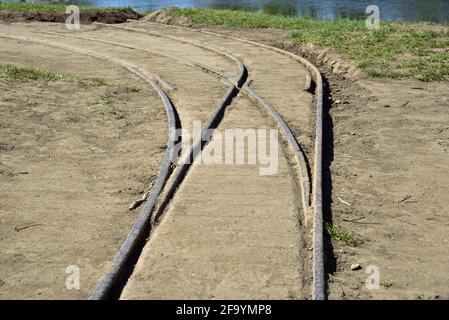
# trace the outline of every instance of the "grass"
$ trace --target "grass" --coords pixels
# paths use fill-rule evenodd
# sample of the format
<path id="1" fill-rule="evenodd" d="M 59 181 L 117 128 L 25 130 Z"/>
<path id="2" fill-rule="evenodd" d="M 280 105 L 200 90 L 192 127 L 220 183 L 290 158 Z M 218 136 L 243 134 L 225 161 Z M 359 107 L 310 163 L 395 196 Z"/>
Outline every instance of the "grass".
<path id="1" fill-rule="evenodd" d="M 99 104 L 104 107 L 100 114 L 105 114 L 111 115 L 118 120 L 127 118 L 127 113 L 125 109 L 119 107 L 114 103 L 121 93 L 126 95 L 132 93 L 139 92 L 140 88 L 132 84 L 124 84 L 117 87 L 119 88 L 112 90 L 107 90 L 104 94 L 100 95 L 99 100 Z"/>
<path id="2" fill-rule="evenodd" d="M 48 81 L 61 81 L 79 84 L 94 87 L 101 86 L 106 84 L 104 80 L 96 78 L 87 78 L 81 77 L 74 75 L 66 74 L 44 71 L 36 69 L 18 67 L 13 65 L 5 64 L 0 64 L 0 75 L 8 80 L 13 81 L 45 80 Z"/>
<path id="3" fill-rule="evenodd" d="M 384 280 L 382 283 L 382 286 L 386 289 L 387 289 L 393 286 L 393 283 L 392 282 L 388 280 Z"/>
<path id="4" fill-rule="evenodd" d="M 118 120 L 126 118 L 126 111 L 122 109 L 115 105 L 114 104 L 114 97 L 113 93 L 109 92 L 107 92 L 100 96 L 100 100 L 99 103 L 105 108 L 100 113 L 104 115 L 109 114 L 107 115 L 112 115 L 114 118 Z"/>
<path id="5" fill-rule="evenodd" d="M 312 43 L 319 46 L 333 48 L 343 53 L 356 62 L 360 69 L 366 71 L 369 76 L 374 77 L 405 78 L 415 78 L 422 81 L 442 80 L 449 79 L 449 27 L 445 26 L 438 31 L 430 30 L 429 26 L 424 24 L 413 24 L 393 22 L 381 22 L 380 30 L 367 30 L 364 20 L 356 20 L 342 19 L 334 21 L 313 19 L 309 17 L 288 17 L 265 14 L 259 12 L 255 13 L 229 10 L 220 10 L 200 8 L 190 8 L 186 9 L 172 8 L 169 15 L 187 17 L 193 24 L 216 25 L 244 28 L 267 28 L 290 29 L 294 40 L 300 43 Z"/>
<path id="6" fill-rule="evenodd" d="M 111 106 L 110 110 L 107 112 L 110 114 L 116 119 L 118 120 L 126 118 L 126 111 L 116 106 Z"/>
<path id="7" fill-rule="evenodd" d="M 340 227 L 341 226 L 336 226 L 329 223 L 325 223 L 325 229 L 327 233 L 328 233 L 332 240 L 337 241 L 343 242 L 345 244 L 349 246 L 356 247 L 362 244 L 363 242 L 360 236 L 354 232 L 349 230 L 346 230 Z"/>
<path id="8" fill-rule="evenodd" d="M 67 8 L 68 4 L 58 3 L 33 3 L 11 2 L 0 2 L 0 10 L 6 11 L 23 12 L 65 12 L 66 8 Z M 122 9 L 124 8 L 103 7 L 99 8 L 99 7 L 81 5 L 80 7 L 79 5 L 80 11 L 94 10 L 105 9 Z"/>
<path id="9" fill-rule="evenodd" d="M 148 15 L 154 12 L 155 12 L 155 11 L 151 9 L 146 9 L 148 10 L 140 11 L 138 12 L 140 13 L 144 16 Z"/>
<path id="10" fill-rule="evenodd" d="M 298 27 L 298 23 L 302 18 L 289 17 L 265 14 L 260 12 L 250 12 L 231 10 L 222 10 L 202 8 L 170 8 L 169 11 L 170 15 L 187 17 L 193 24 L 218 25 L 222 25 L 228 27 L 251 28 L 267 28 L 290 29 L 294 29 Z"/>
<path id="11" fill-rule="evenodd" d="M 139 92 L 140 90 L 137 86 L 130 84 L 126 84 L 124 85 L 120 85 L 117 91 L 118 92 L 126 93 L 130 93 Z"/>

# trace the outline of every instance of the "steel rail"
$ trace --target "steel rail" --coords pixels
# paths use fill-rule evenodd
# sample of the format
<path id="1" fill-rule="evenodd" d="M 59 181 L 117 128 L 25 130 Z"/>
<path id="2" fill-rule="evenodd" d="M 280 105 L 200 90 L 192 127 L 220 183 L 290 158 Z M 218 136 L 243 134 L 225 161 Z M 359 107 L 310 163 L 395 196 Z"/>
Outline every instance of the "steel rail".
<path id="1" fill-rule="evenodd" d="M 155 208 L 157 200 L 172 172 L 171 166 L 173 157 L 174 145 L 176 138 L 176 110 L 168 97 L 162 89 L 144 72 L 133 66 L 120 60 L 116 59 L 87 50 L 75 47 L 27 37 L 12 36 L 0 34 L 1 38 L 30 42 L 57 48 L 96 58 L 105 60 L 119 65 L 151 84 L 160 96 L 168 113 L 169 133 L 167 147 L 162 165 L 155 183 L 136 221 L 116 256 L 110 269 L 105 275 L 90 296 L 89 300 L 102 300 L 109 299 L 117 288 L 115 286 L 123 279 L 120 279 L 128 266 L 128 262 L 131 256 L 135 251 L 140 242 L 145 241 L 146 231 L 152 222 L 152 213 Z M 174 182 L 168 188 L 173 194 L 189 168 L 188 157 L 195 158 L 201 149 L 202 139 L 205 139 L 208 130 L 217 126 L 226 107 L 238 92 L 237 88 L 233 86 L 227 92 L 217 107 L 209 118 L 203 131 L 202 136 L 186 154 L 184 163 L 173 172 Z M 241 77 L 237 82 L 244 82 L 246 79 L 246 71 L 243 66 Z M 168 202 L 167 196 L 162 203 Z"/>
<path id="2" fill-rule="evenodd" d="M 124 27 L 119 28 L 129 31 L 147 33 L 155 36 L 164 37 L 181 42 L 186 43 L 212 51 L 228 58 L 237 63 L 240 72 L 236 82 L 224 73 L 220 71 L 201 63 L 189 60 L 184 58 L 155 51 L 93 38 L 81 37 L 57 33 L 29 30 L 33 32 L 47 34 L 63 37 L 71 37 L 103 43 L 156 54 L 181 61 L 185 64 L 198 67 L 206 71 L 211 72 L 229 81 L 236 87 L 243 84 L 241 88 L 254 98 L 269 112 L 279 125 L 289 144 L 295 154 L 295 159 L 299 167 L 299 171 L 303 173 L 307 171 L 303 153 L 292 133 L 289 127 L 271 104 L 265 100 L 253 89 L 249 87 L 248 83 L 243 83 L 241 77 L 245 69 L 243 65 L 238 59 L 227 53 L 203 44 L 198 43 L 177 37 L 165 35 L 150 31 Z M 311 296 L 315 299 L 320 299 L 319 290 L 317 290 L 316 281 L 317 275 L 315 271 L 317 265 L 317 261 L 315 253 L 317 240 L 316 224 L 317 210 L 315 205 L 314 230 L 314 283 Z M 174 182 L 170 188 L 167 199 L 172 196 L 177 186 L 181 181 L 188 169 L 185 163 L 174 173 L 175 177 Z M 230 103 L 230 100 L 225 98 L 219 105 L 209 120 L 209 126 L 212 122 L 210 121 L 225 109 L 226 104 Z M 302 199 L 303 203 L 303 208 L 307 208 L 309 204 L 308 198 L 303 196 L 310 192 L 302 185 L 303 191 L 303 195 Z M 314 168 L 314 202 L 317 202 L 317 192 L 316 182 L 317 170 Z M 198 145 L 201 141 L 197 142 L 189 153 L 188 151 L 189 156 L 195 158 L 198 153 L 194 151 L 198 149 Z M 165 200 L 157 213 L 153 215 L 154 221 L 162 213 L 164 205 L 169 202 Z M 243 39 L 221 34 L 206 32 L 215 35 L 223 36 L 241 41 Z M 310 86 L 310 76 L 308 76 L 306 82 L 304 90 L 308 90 Z M 243 40 L 247 42 L 265 47 L 266 45 L 255 42 Z M 232 96 L 232 92 L 235 88 L 228 90 L 227 97 Z M 300 173 L 300 177 L 303 183 L 309 178 L 304 179 L 303 174 Z M 118 27 L 104 24 L 97 23 L 97 24 L 110 27 Z M 282 49 L 271 47 L 268 48 L 277 51 Z M 317 145 L 315 148 L 315 159 L 317 154 Z M 319 79 L 315 76 L 318 85 Z M 324 290 L 321 298 L 324 298 Z M 95 298 L 93 294 L 90 298 Z M 291 54 L 286 52 L 288 56 Z M 318 95 L 320 90 L 317 90 Z M 301 57 L 296 58 L 303 59 Z"/>
<path id="3" fill-rule="evenodd" d="M 310 194 L 310 182 L 304 153 L 299 144 L 286 123 L 273 106 L 248 85 L 237 81 L 237 85 L 258 101 L 272 116 L 278 124 L 287 140 L 290 147 L 293 150 L 298 167 L 298 174 L 302 191 L 302 206 L 306 216 L 309 210 L 314 210 L 313 223 L 313 270 L 312 299 L 321 300 L 325 298 L 324 268 L 322 207 L 321 167 L 322 142 L 322 84 L 321 75 L 316 67 L 305 59 L 284 50 L 269 46 L 249 40 L 211 32 L 204 32 L 217 36 L 222 36 L 266 48 L 277 52 L 287 56 L 305 65 L 308 70 L 312 70 L 315 74 L 317 111 L 315 155 L 313 174 L 314 176 L 312 189 L 313 203 L 311 209 Z M 125 30 L 133 32 L 137 32 L 170 39 L 202 48 L 217 53 L 230 59 L 238 65 L 241 75 L 243 71 L 244 67 L 240 60 L 232 55 L 216 48 L 182 38 L 163 34 L 158 32 L 101 23 L 94 23 L 97 25 Z M 303 90 L 309 90 L 311 80 L 308 75 Z M 194 65 L 201 67 L 201 66 L 210 71 L 212 71 L 203 64 L 194 63 Z M 177 28 L 198 31 L 194 29 L 186 28 L 176 26 Z"/>
<path id="4" fill-rule="evenodd" d="M 303 189 L 302 200 L 308 205 L 303 207 L 305 213 L 313 210 L 312 243 L 313 252 L 312 273 L 312 299 L 317 300 L 322 300 L 326 299 L 326 289 L 324 269 L 323 217 L 322 194 L 323 185 L 322 182 L 322 164 L 323 142 L 323 90 L 322 77 L 319 69 L 306 59 L 288 51 L 247 39 L 213 32 L 184 27 L 169 25 L 172 27 L 226 38 L 261 47 L 278 53 L 288 57 L 302 64 L 308 69 L 315 79 L 316 125 L 313 168 L 312 191 L 312 200 L 310 201 L 309 196 L 310 192 L 308 188 L 310 182 L 307 175 L 303 172 L 307 167 L 304 153 L 295 139 L 297 147 L 292 147 L 298 162 L 299 170 L 300 184 Z M 220 53 L 219 50 L 196 42 L 152 31 L 98 23 L 94 24 L 123 29 L 135 32 L 139 32 L 167 38 L 190 44 Z M 303 90 L 309 90 L 311 86 L 311 79 L 307 77 Z M 266 103 L 261 104 L 271 112 L 274 108 L 267 107 Z M 237 59 L 230 54 L 224 53 L 233 60 Z M 285 135 L 288 137 L 289 133 L 283 130 Z M 258 97 L 253 95 L 256 99 L 260 101 Z M 296 150 L 301 150 L 300 155 Z M 157 26 L 162 24 L 154 23 Z M 280 128 L 284 128 L 283 124 Z"/>
<path id="5" fill-rule="evenodd" d="M 239 83 L 238 85 L 251 96 L 259 102 L 264 108 L 268 110 L 278 124 L 287 140 L 289 146 L 295 154 L 295 159 L 298 165 L 298 175 L 302 193 L 301 197 L 303 210 L 306 216 L 309 210 L 310 202 L 310 181 L 307 168 L 307 164 L 305 155 L 302 149 L 286 123 L 280 115 L 271 104 L 260 96 L 254 89 L 248 90 L 250 87 Z M 222 50 L 193 41 L 178 37 L 175 36 L 165 35 L 159 32 L 133 28 L 101 23 L 94 23 L 97 25 L 115 28 L 124 30 L 152 35 L 157 37 L 166 38 L 180 42 L 185 43 L 217 53 L 230 59 L 236 63 L 240 70 L 244 67 L 242 62 L 234 56 Z M 197 66 L 201 66 L 201 64 L 197 64 Z M 308 80 L 306 78 L 306 86 Z"/>
<path id="6" fill-rule="evenodd" d="M 170 25 L 172 27 L 226 38 L 258 46 L 274 51 L 291 58 L 296 61 L 304 65 L 312 73 L 315 80 L 316 124 L 313 173 L 312 200 L 311 208 L 314 212 L 313 221 L 313 268 L 312 300 L 322 300 L 326 299 L 326 288 L 324 270 L 323 213 L 323 180 L 322 175 L 323 137 L 323 83 L 321 73 L 318 68 L 305 58 L 285 50 L 244 38 L 210 31 L 178 26 Z M 308 78 L 303 90 L 307 90 L 311 87 Z M 163 25 L 159 23 L 145 22 L 149 24 Z"/>
<path id="7" fill-rule="evenodd" d="M 167 146 L 162 164 L 155 182 L 141 211 L 134 224 L 120 248 L 109 271 L 105 275 L 89 298 L 94 299 L 101 297 L 106 297 L 125 270 L 127 261 L 135 249 L 145 236 L 145 232 L 150 222 L 152 212 L 156 204 L 157 198 L 161 192 L 171 173 L 171 165 L 172 153 L 174 149 L 174 144 L 176 140 L 176 109 L 166 94 L 148 75 L 129 64 L 119 60 L 103 55 L 71 46 L 63 45 L 35 39 L 21 37 L 2 35 L 0 33 L 0 37 L 5 38 L 30 42 L 49 46 L 89 56 L 95 58 L 105 60 L 123 67 L 127 70 L 150 84 L 160 97 L 164 105 L 168 120 L 168 135 Z"/>
<path id="8" fill-rule="evenodd" d="M 197 67 L 203 70 L 211 73 L 222 78 L 228 82 L 232 85 L 238 87 L 238 83 L 235 81 L 235 77 L 232 77 L 221 71 L 217 69 L 202 63 L 171 54 L 163 53 L 159 51 L 145 48 L 136 47 L 121 43 L 88 37 L 80 36 L 76 36 L 72 34 L 68 34 L 57 32 L 41 31 L 31 30 L 27 30 L 27 32 L 38 34 L 43 34 L 52 36 L 70 38 L 89 41 L 96 42 L 108 45 L 117 46 L 133 50 L 137 50 L 156 55 L 163 57 L 172 59 L 177 60 L 189 66 Z M 17 29 L 8 27 L 3 30 L 18 30 Z M 243 69 L 240 67 L 244 65 L 238 65 L 239 71 Z M 156 79 L 157 79 L 158 75 L 155 75 Z"/>
<path id="9" fill-rule="evenodd" d="M 298 171 L 299 181 L 302 191 L 302 195 L 301 199 L 304 212 L 307 214 L 310 204 L 309 193 L 310 195 L 310 184 L 307 165 L 304 153 L 289 127 L 274 107 L 255 90 L 251 88 L 247 84 L 240 87 L 266 109 L 275 120 L 280 128 L 294 154 L 295 160 L 299 166 Z M 134 50 L 138 50 L 159 55 L 165 57 L 175 59 L 188 65 L 197 67 L 212 73 L 222 78 L 239 88 L 239 83 L 233 78 L 220 71 L 205 64 L 174 55 L 166 54 L 153 50 L 131 46 L 125 44 L 109 41 L 87 37 L 83 37 L 71 35 L 66 35 L 61 33 L 30 30 L 28 32 L 45 34 L 62 37 L 67 37 L 84 40 L 93 41 L 109 45 L 118 46 Z M 176 37 L 169 36 L 169 38 L 176 41 L 181 41 L 204 49 L 209 50 L 231 59 L 236 63 L 240 71 L 239 78 L 244 67 L 242 62 L 237 58 L 227 53 L 225 53 L 215 48 L 196 43 L 192 41 L 180 40 Z M 307 75 L 304 91 L 309 89 L 311 80 L 309 75 Z M 144 32 L 148 31 L 130 28 L 124 28 L 125 31 Z M 153 31 L 149 34 L 164 38 L 164 35 L 159 34 L 155 35 Z M 102 26 L 110 26 L 106 24 L 96 23 Z M 123 29 L 123 27 L 115 26 L 111 26 L 118 28 Z"/>

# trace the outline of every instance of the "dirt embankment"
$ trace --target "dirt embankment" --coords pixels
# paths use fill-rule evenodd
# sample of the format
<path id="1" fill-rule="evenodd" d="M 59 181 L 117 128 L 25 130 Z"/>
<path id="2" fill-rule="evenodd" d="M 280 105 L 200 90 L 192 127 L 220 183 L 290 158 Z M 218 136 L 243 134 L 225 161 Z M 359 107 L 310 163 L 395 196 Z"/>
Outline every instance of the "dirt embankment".
<path id="1" fill-rule="evenodd" d="M 142 18 L 140 14 L 128 8 L 120 8 L 116 9 L 92 9 L 83 11 L 80 11 L 80 23 L 89 24 L 94 22 L 109 23 L 123 23 L 127 21 L 127 19 L 137 19 Z M 29 21 L 52 22 L 64 23 L 69 15 L 64 12 L 22 12 L 0 11 L 0 21 L 11 22 L 25 22 Z"/>
<path id="2" fill-rule="evenodd" d="M 325 141 L 324 166 L 325 196 L 324 201 L 326 220 L 332 227 L 332 239 L 327 235 L 326 247 L 327 259 L 326 264 L 330 299 L 376 298 L 381 299 L 436 299 L 449 297 L 447 270 L 449 251 L 447 232 L 449 225 L 448 197 L 449 171 L 449 95 L 449 82 L 445 81 L 426 83 L 411 79 L 370 79 L 356 67 L 355 63 L 333 50 L 309 45 L 300 45 L 293 42 L 288 31 L 269 29 L 240 29 L 217 26 L 191 26 L 198 29 L 207 30 L 243 37 L 276 46 L 304 56 L 320 68 L 325 79 Z M 143 19 L 150 21 L 184 26 L 189 25 L 186 21 L 168 17 L 163 12 Z M 359 264 L 360 268 L 351 269 L 353 264 Z"/>

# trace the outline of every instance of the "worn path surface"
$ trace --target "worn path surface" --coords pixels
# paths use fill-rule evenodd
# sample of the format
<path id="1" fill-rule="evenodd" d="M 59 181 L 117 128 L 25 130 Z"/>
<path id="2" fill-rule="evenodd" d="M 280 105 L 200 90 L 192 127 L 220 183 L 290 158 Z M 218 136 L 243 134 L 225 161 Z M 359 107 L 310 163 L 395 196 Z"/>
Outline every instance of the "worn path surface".
<path id="1" fill-rule="evenodd" d="M 150 239 L 132 277 L 125 288 L 122 298 L 127 299 L 145 298 L 156 299 L 275 299 L 304 298 L 308 291 L 304 282 L 302 255 L 305 249 L 300 224 L 297 189 L 283 152 L 279 150 L 279 166 L 276 175 L 262 176 L 259 172 L 259 165 L 207 165 L 195 164 L 169 206 L 165 217 Z M 237 99 L 219 129 L 244 128 L 270 128 L 255 105 L 247 97 Z M 211 144 L 203 152 L 210 153 Z"/>
<path id="2" fill-rule="evenodd" d="M 307 251 L 307 234 L 300 202 L 300 192 L 289 152 L 279 133 L 280 140 L 276 174 L 265 176 L 259 173 L 260 164 L 205 165 L 198 163 L 193 165 L 151 235 L 132 275 L 122 294 L 122 299 L 147 298 L 220 298 L 227 299 L 246 298 L 251 299 L 264 298 L 281 299 L 310 297 L 310 257 Z M 148 34 L 101 26 L 87 26 L 80 32 L 68 32 L 62 25 L 48 24 L 13 24 L 1 29 L 1 34 L 40 40 L 84 49 L 125 62 L 153 75 L 161 75 L 177 88 L 173 91 L 166 89 L 178 112 L 182 127 L 191 131 L 194 121 L 205 122 L 229 87 L 229 82 L 166 55 L 173 55 L 210 66 L 233 78 L 239 73 L 236 64 L 228 58 L 189 43 Z M 247 69 L 251 85 L 276 108 L 297 134 L 297 138 L 307 151 L 313 142 L 313 122 L 312 96 L 302 90 L 308 74 L 304 67 L 291 59 L 269 50 L 218 37 L 203 35 L 162 26 L 128 25 L 200 42 L 224 51 L 239 58 Z M 240 92 L 228 108 L 218 129 L 262 129 L 277 128 L 272 118 L 253 100 Z M 208 153 L 212 147 L 210 143 L 202 153 Z M 112 255 L 106 265 L 113 259 Z"/>

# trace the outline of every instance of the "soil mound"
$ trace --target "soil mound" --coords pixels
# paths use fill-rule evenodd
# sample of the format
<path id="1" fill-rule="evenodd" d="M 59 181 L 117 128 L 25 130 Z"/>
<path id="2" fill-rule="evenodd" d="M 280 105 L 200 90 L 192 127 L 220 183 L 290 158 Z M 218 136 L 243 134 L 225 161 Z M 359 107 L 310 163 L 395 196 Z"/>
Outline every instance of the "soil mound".
<path id="1" fill-rule="evenodd" d="M 128 8 L 122 8 L 118 9 L 95 9 L 83 11 L 80 12 L 80 22 L 85 24 L 90 23 L 97 22 L 113 24 L 114 23 L 123 23 L 127 22 L 127 19 L 140 19 L 142 15 Z M 25 22 L 29 21 L 52 22 L 64 23 L 69 15 L 64 12 L 20 12 L 0 11 L 0 20 L 8 22 Z"/>

